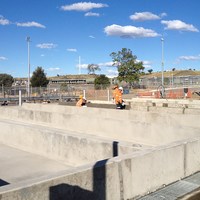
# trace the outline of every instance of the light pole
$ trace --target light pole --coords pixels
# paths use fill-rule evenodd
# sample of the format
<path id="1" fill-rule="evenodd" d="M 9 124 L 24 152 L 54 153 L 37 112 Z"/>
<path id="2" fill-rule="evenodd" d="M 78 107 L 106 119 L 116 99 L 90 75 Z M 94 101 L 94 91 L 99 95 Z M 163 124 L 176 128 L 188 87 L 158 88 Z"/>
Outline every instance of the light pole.
<path id="1" fill-rule="evenodd" d="M 164 69 L 164 39 L 162 36 L 161 40 L 162 48 L 162 96 L 164 96 L 164 73 L 163 75 L 164 71 L 163 73 Z"/>
<path id="2" fill-rule="evenodd" d="M 30 97 L 30 39 L 29 35 L 26 39 L 28 46 L 28 100 Z"/>

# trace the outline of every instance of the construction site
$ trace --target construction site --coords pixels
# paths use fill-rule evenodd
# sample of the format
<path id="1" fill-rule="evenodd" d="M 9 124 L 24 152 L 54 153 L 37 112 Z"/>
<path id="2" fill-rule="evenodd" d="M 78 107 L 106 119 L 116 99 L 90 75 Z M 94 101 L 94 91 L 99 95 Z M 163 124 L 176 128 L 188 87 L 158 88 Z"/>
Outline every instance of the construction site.
<path id="1" fill-rule="evenodd" d="M 116 110 L 112 101 L 90 101 L 87 107 L 77 107 L 66 102 L 58 103 L 22 103 L 22 105 L 8 106 L 0 106 L 0 121 L 1 126 L 0 137 L 0 200 L 6 200 L 61 200 L 67 199 L 71 200 L 78 199 L 108 200 L 135 199 L 147 200 L 166 199 L 199 199 L 200 176 L 199 172 L 200 168 L 200 126 L 199 122 L 200 104 L 199 100 L 183 99 L 174 100 L 146 98 L 134 98 L 126 100 L 127 108 L 123 110 Z"/>

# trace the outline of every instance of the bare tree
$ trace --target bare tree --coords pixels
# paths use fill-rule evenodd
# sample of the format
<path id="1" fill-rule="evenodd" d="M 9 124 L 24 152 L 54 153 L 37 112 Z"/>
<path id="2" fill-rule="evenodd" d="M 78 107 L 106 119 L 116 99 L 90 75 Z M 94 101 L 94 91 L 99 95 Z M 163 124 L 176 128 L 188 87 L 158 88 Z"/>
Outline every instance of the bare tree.
<path id="1" fill-rule="evenodd" d="M 87 68 L 88 70 L 88 74 L 95 74 L 95 71 L 100 71 L 101 70 L 98 64 L 89 64 Z"/>

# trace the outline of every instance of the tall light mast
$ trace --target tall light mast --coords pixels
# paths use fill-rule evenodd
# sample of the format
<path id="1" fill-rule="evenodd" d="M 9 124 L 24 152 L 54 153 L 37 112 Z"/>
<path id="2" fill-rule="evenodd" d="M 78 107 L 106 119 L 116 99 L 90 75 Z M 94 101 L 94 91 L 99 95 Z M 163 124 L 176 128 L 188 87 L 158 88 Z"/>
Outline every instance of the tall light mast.
<path id="1" fill-rule="evenodd" d="M 28 86 L 27 84 L 28 88 L 28 98 L 30 98 L 30 38 L 29 35 L 26 39 L 28 47 Z"/>
<path id="2" fill-rule="evenodd" d="M 162 96 L 164 96 L 164 39 L 162 36 L 161 40 L 162 50 L 162 64 L 161 62 L 162 68 Z"/>

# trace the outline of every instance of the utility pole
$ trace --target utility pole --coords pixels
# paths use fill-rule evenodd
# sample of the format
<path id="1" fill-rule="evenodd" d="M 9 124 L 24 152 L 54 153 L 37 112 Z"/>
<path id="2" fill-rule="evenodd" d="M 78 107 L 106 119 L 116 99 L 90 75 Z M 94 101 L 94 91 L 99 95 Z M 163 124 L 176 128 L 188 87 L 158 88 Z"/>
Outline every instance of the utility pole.
<path id="1" fill-rule="evenodd" d="M 28 46 L 28 99 L 30 99 L 30 39 L 29 35 L 26 39 Z"/>
<path id="2" fill-rule="evenodd" d="M 162 66 L 162 98 L 164 95 L 164 39 L 162 36 L 161 40 L 162 48 L 162 64 L 161 62 Z"/>

